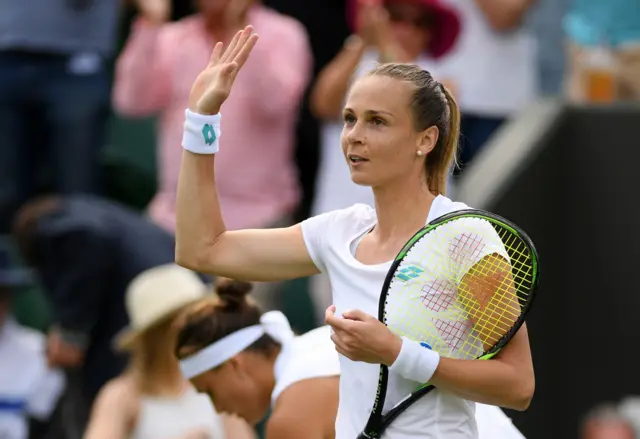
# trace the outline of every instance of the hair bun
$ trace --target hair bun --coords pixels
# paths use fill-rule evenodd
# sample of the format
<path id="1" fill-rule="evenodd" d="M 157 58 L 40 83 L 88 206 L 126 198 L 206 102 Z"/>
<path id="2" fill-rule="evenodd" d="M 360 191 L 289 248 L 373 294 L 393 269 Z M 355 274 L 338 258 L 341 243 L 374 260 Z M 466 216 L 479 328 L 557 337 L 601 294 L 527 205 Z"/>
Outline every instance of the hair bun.
<path id="1" fill-rule="evenodd" d="M 241 308 L 246 305 L 246 296 L 253 290 L 253 285 L 248 282 L 225 278 L 220 278 L 215 282 L 216 293 L 225 307 L 230 310 L 235 310 Z"/>

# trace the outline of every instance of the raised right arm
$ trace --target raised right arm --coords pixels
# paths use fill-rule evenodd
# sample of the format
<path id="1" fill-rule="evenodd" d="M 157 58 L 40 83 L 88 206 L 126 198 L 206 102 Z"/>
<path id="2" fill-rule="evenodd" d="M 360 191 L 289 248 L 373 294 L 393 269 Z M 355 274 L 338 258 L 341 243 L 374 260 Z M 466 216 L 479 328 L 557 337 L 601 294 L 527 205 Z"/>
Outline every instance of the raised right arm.
<path id="1" fill-rule="evenodd" d="M 178 185 L 176 208 L 176 263 L 196 271 L 232 278 L 251 281 L 274 281 L 306 276 L 318 273 L 306 247 L 300 224 L 287 228 L 260 230 L 227 231 L 223 219 L 219 202 L 214 173 L 215 154 L 197 154 L 185 150 L 183 154 Z M 194 83 L 190 98 L 190 111 L 201 114 L 217 114 L 230 91 L 235 76 L 244 63 L 257 39 L 257 35 L 252 35 L 252 28 L 247 27 L 242 33 L 238 33 L 224 53 L 220 44 L 216 45 L 211 62 Z"/>
<path id="2" fill-rule="evenodd" d="M 214 175 L 214 155 L 199 155 L 184 150 L 178 186 L 176 209 L 177 214 L 176 229 L 176 263 L 195 271 L 248 281 L 275 281 L 307 276 L 319 273 L 307 250 L 299 224 L 286 228 L 227 231 L 222 217 Z"/>
<path id="3" fill-rule="evenodd" d="M 363 40 L 359 37 L 354 35 L 347 40 L 343 48 L 339 53 L 320 73 L 312 89 L 310 99 L 310 108 L 316 118 L 323 119 L 339 119 L 340 117 L 346 93 L 351 79 L 364 53 L 366 46 Z"/>

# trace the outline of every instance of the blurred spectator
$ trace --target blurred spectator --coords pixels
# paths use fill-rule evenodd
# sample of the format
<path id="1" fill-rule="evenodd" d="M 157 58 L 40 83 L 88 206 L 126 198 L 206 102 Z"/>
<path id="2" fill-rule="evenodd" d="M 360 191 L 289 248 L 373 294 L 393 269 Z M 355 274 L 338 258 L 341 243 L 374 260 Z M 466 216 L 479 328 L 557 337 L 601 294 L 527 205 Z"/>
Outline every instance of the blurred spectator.
<path id="1" fill-rule="evenodd" d="M 320 73 L 311 93 L 311 109 L 318 118 L 322 119 L 321 158 L 316 184 L 316 194 L 312 207 L 312 215 L 348 207 L 356 203 L 374 204 L 371 188 L 353 184 L 340 144 L 340 140 L 343 124 L 341 115 L 347 91 L 352 81 L 374 67 L 377 62 L 394 61 L 415 63 L 432 72 L 435 77 L 446 83 L 448 78 L 438 71 L 438 59 L 446 55 L 454 46 L 460 30 L 460 21 L 456 11 L 441 4 L 440 0 L 394 0 L 379 4 L 357 3 L 351 0 L 347 11 L 349 22 L 357 32 L 346 41 L 343 48 Z M 324 311 L 331 303 L 330 287 L 326 276 L 321 274 L 312 278 L 312 295 L 316 304 L 319 322 L 323 319 Z"/>
<path id="2" fill-rule="evenodd" d="M 462 33 L 454 51 L 443 60 L 439 68 L 454 79 L 452 86 L 462 111 L 461 132 L 461 148 L 459 158 L 460 167 L 455 170 L 455 175 L 461 175 L 487 141 L 504 121 L 514 117 L 536 98 L 538 86 L 535 36 L 524 24 L 524 17 L 536 0 L 442 0 L 447 4 L 457 8 L 462 16 Z"/>
<path id="3" fill-rule="evenodd" d="M 607 404 L 595 408 L 587 417 L 582 427 L 580 438 L 583 439 L 636 439 L 636 434 L 631 423 L 619 411 L 616 406 Z"/>
<path id="4" fill-rule="evenodd" d="M 349 33 L 345 12 L 346 0 L 326 0 L 319 2 L 302 2 L 298 0 L 262 0 L 264 4 L 299 20 L 307 30 L 313 58 L 313 73 L 309 86 L 313 83 L 318 74 L 335 55 L 340 49 Z M 310 87 L 308 87 L 304 97 L 297 129 L 296 159 L 302 195 L 297 214 L 294 219 L 296 223 L 309 217 L 314 196 L 320 150 L 320 123 L 312 114 L 309 107 L 309 97 Z"/>
<path id="5" fill-rule="evenodd" d="M 174 352 L 176 341 L 175 318 L 184 307 L 206 296 L 207 288 L 196 274 L 174 264 L 167 264 L 144 271 L 130 282 L 126 295 L 127 312 L 131 322 L 130 327 L 118 335 L 116 342 L 117 348 L 131 353 L 130 362 L 125 372 L 105 385 L 97 398 L 84 439 L 168 439 L 222 439 L 232 435 L 226 435 L 222 416 L 217 414 L 208 396 L 197 393 L 188 380 L 184 379 Z M 249 439 L 255 437 L 251 428 L 237 420 L 229 426 L 236 429 L 234 437 Z M 244 428 L 244 435 L 236 430 Z"/>
<path id="6" fill-rule="evenodd" d="M 609 0 L 605 2 L 598 0 L 573 0 L 564 21 L 564 26 L 568 39 L 568 59 L 566 85 L 569 98 L 577 102 L 611 100 L 640 100 L 640 2 L 636 0 Z"/>
<path id="7" fill-rule="evenodd" d="M 25 269 L 10 269 L 9 259 L 6 251 L 1 251 L 0 256 L 0 437 L 4 439 L 36 439 L 43 438 L 49 427 L 50 418 L 65 387 L 65 378 L 61 371 L 50 368 L 47 363 L 45 351 L 46 343 L 44 335 L 32 329 L 22 326 L 11 315 L 12 294 L 18 294 L 17 289 L 31 285 L 33 280 Z"/>
<path id="8" fill-rule="evenodd" d="M 160 160 L 160 189 L 150 208 L 152 218 L 171 232 L 175 227 L 175 196 L 182 151 L 179 146 L 190 87 L 208 61 L 212 49 L 217 41 L 229 41 L 235 32 L 247 24 L 252 24 L 261 37 L 252 55 L 237 78 L 241 85 L 225 104 L 222 111 L 225 116 L 222 125 L 225 147 L 216 155 L 217 182 L 228 228 L 264 227 L 287 222 L 298 200 L 295 166 L 292 158 L 295 123 L 300 100 L 311 71 L 311 58 L 305 30 L 298 22 L 250 0 L 202 0 L 198 2 L 200 13 L 174 23 L 164 24 L 169 16 L 168 3 L 161 0 L 139 0 L 140 16 L 134 24 L 134 29 L 118 62 L 114 95 L 114 106 L 123 115 L 138 116 L 161 112 L 159 156 Z M 253 126 L 254 130 L 246 130 L 246 124 Z"/>
<path id="9" fill-rule="evenodd" d="M 538 80 L 539 92 L 541 96 L 557 97 L 563 95 L 563 84 L 566 67 L 565 46 L 566 36 L 562 27 L 562 22 L 571 0 L 538 0 L 530 15 L 531 19 L 526 21 L 535 35 L 537 43 L 536 54 L 538 69 Z"/>
<path id="10" fill-rule="evenodd" d="M 89 407 L 94 397 L 105 382 L 121 373 L 126 363 L 125 357 L 112 351 L 112 339 L 128 322 L 124 304 L 125 290 L 130 281 L 142 271 L 174 260 L 174 246 L 173 237 L 137 213 L 117 204 L 99 198 L 86 196 L 40 198 L 27 204 L 18 213 L 14 226 L 15 237 L 25 261 L 35 268 L 51 301 L 54 324 L 48 334 L 48 357 L 50 363 L 65 368 L 68 372 L 81 371 L 69 384 L 74 395 L 68 398 L 81 425 L 89 413 L 80 413 Z"/>
<path id="11" fill-rule="evenodd" d="M 9 233 L 11 218 L 19 206 L 37 193 L 41 183 L 59 193 L 94 193 L 100 190 L 100 159 L 110 104 L 110 58 L 115 48 L 118 12 L 120 0 L 63 0 L 45 1 L 37 0 L 0 0 L 0 113 L 0 235 Z"/>
<path id="12" fill-rule="evenodd" d="M 172 233 L 175 227 L 175 201 L 182 150 L 180 146 L 190 87 L 205 66 L 216 41 L 229 41 L 236 31 L 248 24 L 253 25 L 260 38 L 251 56 L 236 79 L 238 86 L 222 108 L 223 147 L 216 157 L 216 182 L 228 229 L 276 227 L 293 224 L 292 216 L 299 200 L 299 191 L 294 152 L 295 127 L 302 95 L 311 75 L 312 59 L 305 29 L 299 22 L 251 0 L 198 0 L 199 14 L 168 24 L 169 2 L 165 0 L 137 0 L 141 15 L 134 24 L 134 29 L 118 62 L 114 95 L 115 108 L 124 115 L 139 116 L 160 112 L 159 143 L 159 190 L 149 209 L 152 219 Z M 260 283 L 257 287 L 257 296 L 267 308 L 276 307 L 278 284 Z"/>
<path id="13" fill-rule="evenodd" d="M 373 204 L 371 188 L 355 185 L 351 180 L 340 145 L 340 138 L 343 125 L 342 110 L 347 91 L 354 78 L 363 75 L 380 61 L 413 62 L 430 71 L 441 80 L 447 80 L 438 74 L 437 59 L 453 48 L 459 32 L 460 24 L 456 12 L 441 5 L 438 0 L 419 0 L 419 5 L 400 0 L 390 2 L 383 7 L 379 5 L 363 5 L 359 7 L 352 1 L 350 7 L 351 17 L 350 21 L 359 31 L 348 39 L 342 50 L 320 73 L 311 94 L 311 107 L 317 118 L 323 119 L 321 160 L 316 187 L 316 195 L 311 214 L 315 215 L 359 203 Z"/>

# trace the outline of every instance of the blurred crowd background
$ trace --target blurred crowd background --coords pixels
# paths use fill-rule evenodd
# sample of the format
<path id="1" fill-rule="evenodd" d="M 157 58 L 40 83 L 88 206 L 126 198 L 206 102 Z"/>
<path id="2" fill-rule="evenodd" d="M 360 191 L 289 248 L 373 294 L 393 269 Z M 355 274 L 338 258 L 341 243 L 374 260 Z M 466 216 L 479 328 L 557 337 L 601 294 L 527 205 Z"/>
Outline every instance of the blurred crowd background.
<path id="1" fill-rule="evenodd" d="M 152 302 L 160 303 L 167 316 L 194 297 L 172 271 L 177 180 L 180 161 L 182 125 L 190 87 L 217 40 L 227 41 L 238 28 L 251 23 L 261 37 L 224 108 L 222 148 L 216 162 L 216 177 L 228 229 L 288 226 L 309 216 L 361 202 L 372 203 L 371 190 L 352 184 L 340 150 L 341 109 L 350 81 L 380 61 L 412 62 L 430 71 L 455 94 L 463 112 L 460 163 L 452 172 L 448 195 L 454 198 L 486 148 L 542 101 L 608 112 L 640 103 L 640 0 L 133 0 L 0 0 L 0 439 L 135 437 L 143 439 L 206 437 L 191 428 L 210 416 L 202 400 L 189 393 L 163 398 L 163 391 L 183 384 L 173 365 L 168 326 L 144 323 Z M 627 439 L 640 437 L 640 414 L 631 389 L 626 393 L 600 402 L 570 421 L 571 436 L 555 434 L 551 421 L 526 430 L 529 438 Z M 283 309 L 299 333 L 318 326 L 330 301 L 330 286 L 323 276 L 277 284 L 256 285 L 255 298 L 265 309 Z M 130 433 L 87 431 L 88 419 L 101 417 L 100 393 L 133 369 L 146 379 L 134 391 L 126 385 L 115 386 L 132 404 Z M 252 437 L 255 433 L 237 420 L 223 420 L 212 437 Z M 135 343 L 116 343 L 124 328 L 137 331 Z M 593 383 L 609 379 L 593 369 Z M 214 280 L 201 274 L 197 282 L 208 283 Z M 131 284 L 142 275 L 153 280 Z M 639 148 L 637 135 L 626 140 Z M 599 129 L 616 131 L 615 123 Z M 545 353 L 534 349 L 534 361 Z M 180 291 L 163 292 L 175 284 Z"/>

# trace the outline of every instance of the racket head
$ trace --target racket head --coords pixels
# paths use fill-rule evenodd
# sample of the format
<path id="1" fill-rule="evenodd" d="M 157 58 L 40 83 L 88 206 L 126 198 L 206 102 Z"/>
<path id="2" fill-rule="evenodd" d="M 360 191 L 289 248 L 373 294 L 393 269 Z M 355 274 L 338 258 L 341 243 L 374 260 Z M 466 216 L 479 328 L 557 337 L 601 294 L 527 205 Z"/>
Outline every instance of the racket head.
<path id="1" fill-rule="evenodd" d="M 488 358 L 494 355 L 509 341 L 522 325 L 534 299 L 539 276 L 539 258 L 533 243 L 526 233 L 513 223 L 495 214 L 477 209 L 465 209 L 444 215 L 431 222 L 412 237 L 398 254 L 387 275 L 380 298 L 378 318 L 388 326 L 392 332 L 418 342 L 446 357 L 467 359 Z"/>

